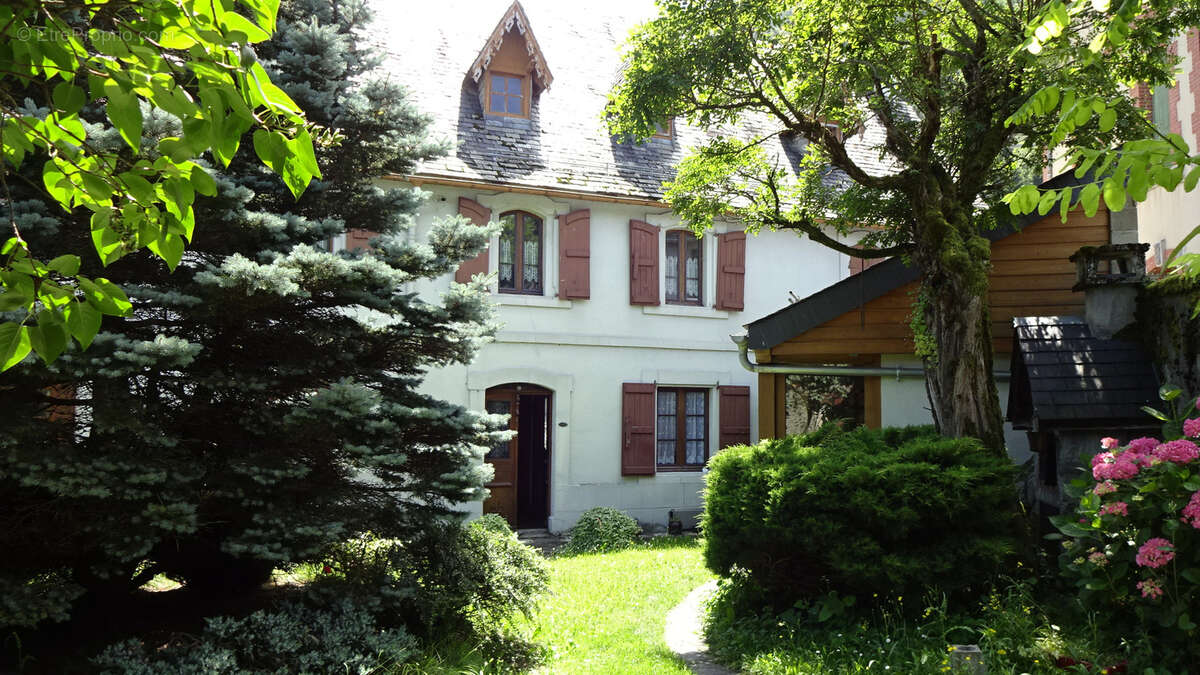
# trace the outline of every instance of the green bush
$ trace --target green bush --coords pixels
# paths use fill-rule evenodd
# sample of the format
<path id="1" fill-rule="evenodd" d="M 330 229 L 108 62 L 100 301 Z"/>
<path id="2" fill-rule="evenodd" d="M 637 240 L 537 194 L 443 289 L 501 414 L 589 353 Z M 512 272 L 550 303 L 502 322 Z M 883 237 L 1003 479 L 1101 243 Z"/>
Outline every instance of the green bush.
<path id="1" fill-rule="evenodd" d="M 988 453 L 976 439 L 944 439 L 928 428 L 843 431 L 827 427 L 811 434 L 727 449 L 710 460 L 703 519 L 706 564 L 715 572 L 727 577 L 735 566 L 745 569 L 778 605 L 832 591 L 868 597 L 918 593 L 929 584 L 950 592 L 988 580 L 1016 550 L 1018 525 L 1014 466 Z"/>
<path id="2" fill-rule="evenodd" d="M 571 555 L 612 551 L 623 549 L 633 544 L 641 529 L 636 520 L 619 510 L 608 507 L 595 507 L 584 512 L 574 527 L 569 530 L 567 541 L 559 553 Z"/>
<path id="3" fill-rule="evenodd" d="M 332 574 L 318 582 L 314 591 L 326 597 L 354 596 L 361 605 L 369 607 L 389 625 L 403 625 L 424 637 L 493 632 L 496 626 L 519 614 L 530 616 L 535 609 L 538 598 L 547 589 L 549 576 L 545 561 L 536 550 L 520 542 L 504 520 L 497 515 L 486 515 L 468 524 L 444 523 L 412 541 L 400 542 L 367 537 L 352 540 L 332 550 L 328 562 Z"/>
<path id="4" fill-rule="evenodd" d="M 319 609 L 292 600 L 273 611 L 261 610 L 241 619 L 226 617 L 209 618 L 202 634 L 189 639 L 177 639 L 166 646 L 146 645 L 137 640 L 129 640 L 110 646 L 92 662 L 101 672 L 128 675 L 152 675 L 166 672 L 179 674 L 270 673 L 370 673 L 392 668 L 413 656 L 416 650 L 416 640 L 401 628 L 382 629 L 371 614 L 347 598 Z"/>

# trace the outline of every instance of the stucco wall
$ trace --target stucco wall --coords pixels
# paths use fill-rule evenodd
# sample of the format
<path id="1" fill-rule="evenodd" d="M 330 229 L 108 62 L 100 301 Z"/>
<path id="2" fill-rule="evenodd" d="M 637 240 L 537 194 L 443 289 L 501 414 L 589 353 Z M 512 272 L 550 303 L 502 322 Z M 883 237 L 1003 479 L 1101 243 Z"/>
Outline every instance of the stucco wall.
<path id="1" fill-rule="evenodd" d="M 883 377 L 881 381 L 881 413 L 883 426 L 900 426 L 918 424 L 933 424 L 924 380 L 920 378 L 907 378 Z M 1005 438 L 1009 454 L 1013 461 L 1021 465 L 1032 456 L 1025 432 L 1013 430 L 1011 424 L 1005 422 Z M 882 367 L 921 367 L 921 361 L 913 355 L 882 355 L 881 360 Z M 1008 396 L 1008 383 L 1000 380 L 997 385 L 1001 408 L 1006 411 Z M 1008 370 L 1009 354 L 996 354 L 995 361 L 998 370 Z"/>
<path id="2" fill-rule="evenodd" d="M 756 377 L 740 367 L 729 335 L 743 331 L 742 324 L 787 305 L 789 290 L 802 298 L 846 275 L 845 263 L 835 252 L 790 233 L 767 232 L 747 239 L 744 312 L 714 310 L 716 238 L 704 237 L 704 307 L 642 307 L 629 305 L 629 219 L 639 219 L 664 229 L 678 226 L 678 220 L 663 209 L 508 193 L 488 193 L 427 185 L 433 195 L 422 210 L 414 236 L 422 237 L 436 218 L 456 213 L 459 196 L 469 197 L 498 213 L 520 209 L 541 216 L 546 224 L 544 297 L 493 294 L 502 327 L 494 343 L 485 346 L 472 364 L 431 371 L 424 386 L 429 393 L 482 410 L 487 387 L 513 382 L 527 382 L 553 389 L 554 433 L 551 451 L 550 529 L 557 532 L 571 526 L 582 511 L 593 506 L 615 506 L 648 523 L 665 524 L 669 509 L 699 507 L 702 478 L 698 472 L 661 473 L 652 477 L 620 476 L 621 382 L 646 382 L 685 386 L 745 385 L 751 387 L 751 411 L 757 407 Z M 587 207 L 591 212 L 591 297 L 587 300 L 561 301 L 554 297 L 557 287 L 557 225 L 554 217 Z M 451 275 L 414 285 L 421 294 L 437 295 L 449 288 Z M 710 454 L 716 451 L 718 396 L 709 395 Z M 716 230 L 740 229 L 729 223 L 718 223 Z M 759 437 L 753 414 L 751 438 Z M 496 270 L 496 255 L 489 256 L 490 270 Z M 466 505 L 473 514 L 480 512 L 480 504 Z"/>

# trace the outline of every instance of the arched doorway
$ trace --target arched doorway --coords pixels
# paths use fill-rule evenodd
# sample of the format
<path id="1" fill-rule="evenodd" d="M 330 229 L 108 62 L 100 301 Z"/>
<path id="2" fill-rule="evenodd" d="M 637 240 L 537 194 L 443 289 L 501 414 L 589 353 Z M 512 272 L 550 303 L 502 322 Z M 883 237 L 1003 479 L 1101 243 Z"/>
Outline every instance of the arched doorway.
<path id="1" fill-rule="evenodd" d="M 529 383 L 512 383 L 489 388 L 485 395 L 485 408 L 489 413 L 510 415 L 509 428 L 517 433 L 513 439 L 496 444 L 486 455 L 486 461 L 494 467 L 494 478 L 487 485 L 491 494 L 483 503 L 483 513 L 498 513 L 515 528 L 546 528 L 549 510 L 549 475 L 552 428 L 552 391 Z"/>

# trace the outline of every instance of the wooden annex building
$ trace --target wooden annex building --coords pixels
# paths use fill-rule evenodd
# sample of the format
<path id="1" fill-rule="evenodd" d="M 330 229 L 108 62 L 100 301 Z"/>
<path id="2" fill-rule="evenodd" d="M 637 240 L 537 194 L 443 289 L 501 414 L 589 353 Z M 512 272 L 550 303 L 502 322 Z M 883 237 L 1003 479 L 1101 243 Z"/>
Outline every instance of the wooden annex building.
<path id="1" fill-rule="evenodd" d="M 847 365 L 903 369 L 907 375 L 863 377 L 857 404 L 861 420 L 870 427 L 931 423 L 923 379 L 912 376 L 921 365 L 917 357 L 909 321 L 919 274 L 897 257 L 866 268 L 842 281 L 747 325 L 747 342 L 758 364 Z M 1043 217 L 1032 214 L 986 234 L 993 243 L 990 294 L 994 359 L 997 370 L 1006 370 L 1013 343 L 1013 321 L 1015 317 L 1083 315 L 1084 295 L 1071 290 L 1076 279 L 1075 266 L 1067 259 L 1080 247 L 1107 244 L 1115 240 L 1136 239 L 1136 212 L 1131 208 L 1112 214 L 1102 208 L 1091 217 L 1076 209 L 1065 224 L 1057 212 Z M 759 373 L 758 426 L 761 437 L 779 437 L 789 433 L 787 393 L 791 374 Z M 1009 433 L 1009 451 L 1028 452 L 1023 434 Z M 1061 187 L 1078 182 L 1067 173 L 1048 182 L 1045 187 Z M 1001 382 L 1000 401 L 1007 401 L 1007 383 Z"/>

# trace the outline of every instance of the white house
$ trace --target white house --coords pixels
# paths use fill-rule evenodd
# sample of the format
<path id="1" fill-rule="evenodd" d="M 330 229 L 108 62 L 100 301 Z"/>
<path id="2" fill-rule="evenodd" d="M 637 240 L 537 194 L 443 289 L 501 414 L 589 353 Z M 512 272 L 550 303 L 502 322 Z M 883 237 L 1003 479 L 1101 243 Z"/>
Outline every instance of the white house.
<path id="1" fill-rule="evenodd" d="M 470 365 L 430 372 L 425 386 L 431 394 L 478 409 L 511 413 L 516 439 L 488 454 L 496 475 L 481 511 L 502 513 L 514 526 L 562 531 L 594 505 L 620 508 L 646 523 L 665 524 L 671 509 L 699 509 L 702 467 L 724 445 L 758 439 L 756 376 L 742 368 L 730 337 L 745 323 L 818 290 L 848 275 L 848 258 L 789 232 L 746 236 L 738 223 L 723 222 L 699 239 L 683 227 L 662 201 L 663 183 L 688 147 L 704 137 L 678 120 L 664 120 L 662 133 L 641 146 L 612 137 L 603 125 L 607 93 L 620 71 L 618 46 L 633 25 L 653 15 L 652 3 L 478 2 L 447 0 L 421 8 L 379 3 L 375 40 L 399 81 L 410 87 L 420 108 L 434 117 L 435 130 L 455 143 L 449 157 L 424 164 L 411 176 L 394 176 L 432 192 L 413 234 L 420 237 L 435 219 L 459 212 L 478 223 L 500 221 L 505 228 L 486 252 L 458 271 L 459 281 L 478 273 L 492 274 L 492 293 L 503 328 Z M 416 289 L 429 295 L 444 292 L 453 280 L 450 275 Z"/>

